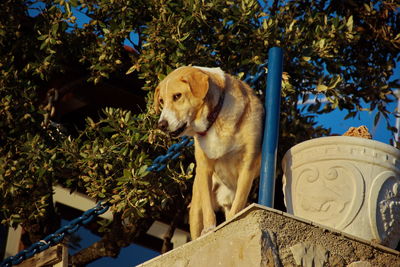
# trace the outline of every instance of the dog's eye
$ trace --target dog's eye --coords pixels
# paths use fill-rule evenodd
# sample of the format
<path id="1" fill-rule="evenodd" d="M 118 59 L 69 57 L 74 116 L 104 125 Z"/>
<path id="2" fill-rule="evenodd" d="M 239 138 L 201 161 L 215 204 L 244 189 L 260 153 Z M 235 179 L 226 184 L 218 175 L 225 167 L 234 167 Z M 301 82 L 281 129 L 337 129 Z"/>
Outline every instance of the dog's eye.
<path id="1" fill-rule="evenodd" d="M 176 93 L 178 94 L 173 95 L 173 100 L 176 101 L 180 99 L 182 95 L 181 93 Z"/>
<path id="2" fill-rule="evenodd" d="M 165 104 L 164 103 L 163 99 L 159 99 L 160 106 L 161 105 Z"/>

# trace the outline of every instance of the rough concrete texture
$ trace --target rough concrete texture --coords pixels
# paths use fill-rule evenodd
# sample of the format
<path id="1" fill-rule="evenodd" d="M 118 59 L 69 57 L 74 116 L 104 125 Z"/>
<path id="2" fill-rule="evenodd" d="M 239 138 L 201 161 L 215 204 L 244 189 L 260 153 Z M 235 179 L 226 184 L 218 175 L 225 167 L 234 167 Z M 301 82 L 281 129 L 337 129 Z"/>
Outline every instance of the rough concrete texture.
<path id="1" fill-rule="evenodd" d="M 234 219 L 219 226 L 213 231 L 195 240 L 167 253 L 142 264 L 141 267 L 160 267 L 169 266 L 173 267 L 220 266 L 232 267 L 237 266 L 275 266 L 311 266 L 335 266 L 339 267 L 352 266 L 381 266 L 400 267 L 400 253 L 396 251 L 310 222 L 276 210 L 253 204 L 237 215 Z"/>
<path id="2" fill-rule="evenodd" d="M 327 262 L 329 253 L 325 248 L 320 245 L 315 245 L 311 243 L 299 243 L 294 246 L 290 248 L 295 261 L 296 265 L 300 266 L 311 267 L 323 267 Z"/>

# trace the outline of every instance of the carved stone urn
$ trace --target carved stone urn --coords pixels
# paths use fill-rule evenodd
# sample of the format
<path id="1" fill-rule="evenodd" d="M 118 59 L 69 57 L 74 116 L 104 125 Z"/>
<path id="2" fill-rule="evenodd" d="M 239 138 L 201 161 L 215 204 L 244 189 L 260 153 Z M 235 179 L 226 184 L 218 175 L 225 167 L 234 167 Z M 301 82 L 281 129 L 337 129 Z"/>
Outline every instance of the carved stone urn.
<path id="1" fill-rule="evenodd" d="M 383 143 L 363 138 L 343 136 L 334 136 L 313 139 L 299 144 L 291 148 L 285 155 L 283 159 L 283 189 L 288 213 L 322 224 L 366 240 L 377 242 L 388 247 L 395 248 L 400 239 L 400 150 Z"/>

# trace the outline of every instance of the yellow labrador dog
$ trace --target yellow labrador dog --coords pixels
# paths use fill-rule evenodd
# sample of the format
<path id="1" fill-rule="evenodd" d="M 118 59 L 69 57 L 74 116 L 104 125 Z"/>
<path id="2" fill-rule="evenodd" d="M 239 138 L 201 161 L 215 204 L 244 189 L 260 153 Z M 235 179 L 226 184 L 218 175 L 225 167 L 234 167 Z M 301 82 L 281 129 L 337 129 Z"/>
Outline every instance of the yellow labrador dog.
<path id="1" fill-rule="evenodd" d="M 156 112 L 162 107 L 158 126 L 161 130 L 169 132 L 171 136 L 176 137 L 183 135 L 193 136 L 195 143 L 196 175 L 194 182 L 192 199 L 189 216 L 190 229 L 192 240 L 216 227 L 215 211 L 222 210 L 228 220 L 245 207 L 253 181 L 259 174 L 261 155 L 261 142 L 264 106 L 248 85 L 224 72 L 219 68 L 192 67 L 186 66 L 177 69 L 170 73 L 156 88 L 154 101 Z"/>

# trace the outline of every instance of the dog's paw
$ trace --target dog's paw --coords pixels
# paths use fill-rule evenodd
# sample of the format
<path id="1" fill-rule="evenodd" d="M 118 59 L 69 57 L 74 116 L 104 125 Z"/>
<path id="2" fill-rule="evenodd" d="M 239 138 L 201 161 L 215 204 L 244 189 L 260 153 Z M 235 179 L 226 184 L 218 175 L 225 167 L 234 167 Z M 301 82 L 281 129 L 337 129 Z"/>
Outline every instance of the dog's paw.
<path id="1" fill-rule="evenodd" d="M 235 215 L 234 213 L 229 212 L 226 216 L 226 221 L 230 221 Z"/>
<path id="2" fill-rule="evenodd" d="M 229 221 L 233 219 L 237 213 L 236 211 L 235 213 L 235 211 L 231 209 L 226 216 L 226 221 Z"/>
<path id="3" fill-rule="evenodd" d="M 202 236 L 210 232 L 216 228 L 216 225 L 212 225 L 212 226 L 205 228 L 202 230 L 201 235 Z"/>

